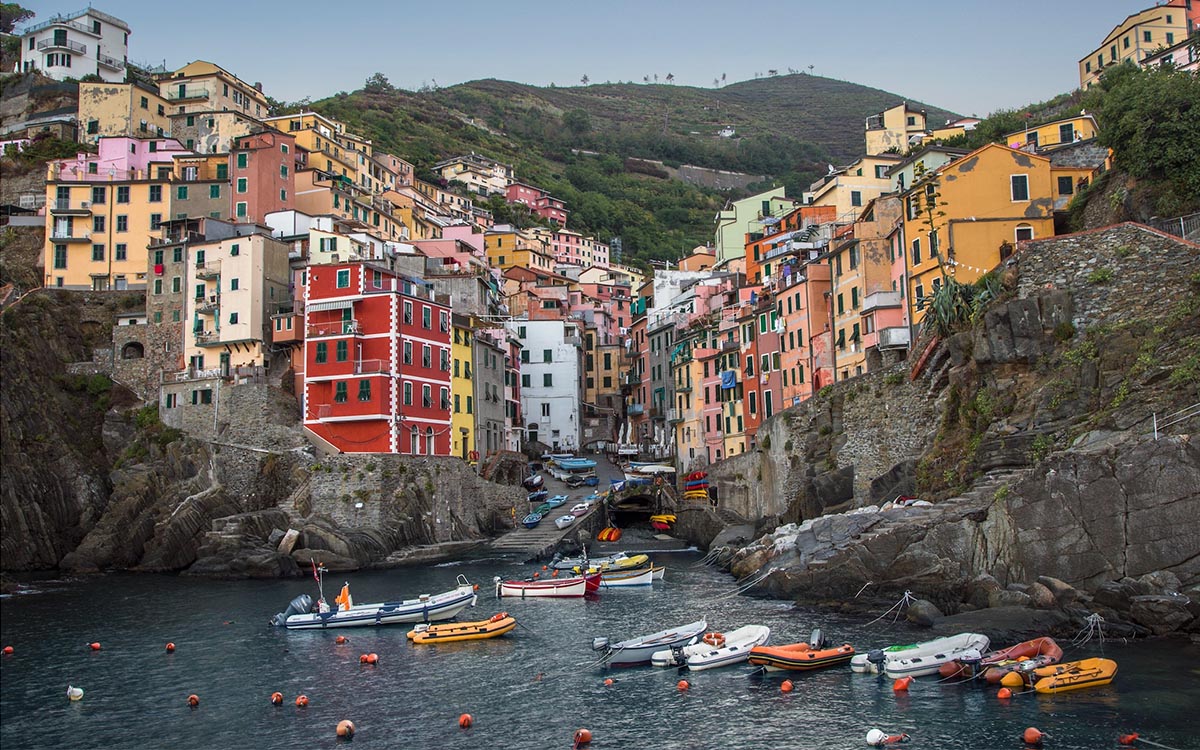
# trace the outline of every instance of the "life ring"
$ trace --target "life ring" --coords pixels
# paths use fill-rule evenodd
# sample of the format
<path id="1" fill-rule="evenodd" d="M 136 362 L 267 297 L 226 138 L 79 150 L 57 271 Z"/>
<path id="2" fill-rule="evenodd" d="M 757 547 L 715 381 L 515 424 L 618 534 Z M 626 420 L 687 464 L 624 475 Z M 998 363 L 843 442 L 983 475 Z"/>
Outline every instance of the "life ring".
<path id="1" fill-rule="evenodd" d="M 488 621 L 492 623 L 498 622 L 508 617 L 508 612 L 502 612 L 492 616 Z"/>
<path id="2" fill-rule="evenodd" d="M 473 461 L 477 461 L 480 456 L 478 451 L 473 450 L 469 452 L 469 460 Z"/>
<path id="3" fill-rule="evenodd" d="M 726 640 L 722 633 L 712 632 L 704 634 L 703 641 L 706 643 L 716 648 L 721 648 L 725 646 Z"/>

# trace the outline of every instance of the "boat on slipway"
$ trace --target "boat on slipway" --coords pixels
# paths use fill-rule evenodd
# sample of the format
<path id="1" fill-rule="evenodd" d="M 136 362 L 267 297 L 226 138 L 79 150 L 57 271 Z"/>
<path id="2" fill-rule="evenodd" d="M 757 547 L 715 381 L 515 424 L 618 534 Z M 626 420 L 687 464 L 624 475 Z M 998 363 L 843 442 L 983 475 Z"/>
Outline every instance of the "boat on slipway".
<path id="1" fill-rule="evenodd" d="M 707 628 L 707 621 L 703 619 L 674 628 L 663 630 L 650 635 L 628 639 L 615 643 L 610 643 L 608 638 L 601 637 L 593 639 L 593 650 L 605 652 L 601 661 L 610 666 L 631 666 L 651 662 L 653 655 L 656 651 L 667 650 L 696 643 Z"/>
<path id="2" fill-rule="evenodd" d="M 304 593 L 294 598 L 287 609 L 272 618 L 272 624 L 289 630 L 371 626 L 441 621 L 452 619 L 465 609 L 474 605 L 477 600 L 477 587 L 470 584 L 464 576 L 459 575 L 455 589 L 433 595 L 423 594 L 414 599 L 355 605 L 350 594 L 348 583 L 344 585 L 332 608 L 326 604 L 322 591 L 314 612 L 311 597 Z M 323 569 L 317 572 L 318 588 L 322 588 Z"/>

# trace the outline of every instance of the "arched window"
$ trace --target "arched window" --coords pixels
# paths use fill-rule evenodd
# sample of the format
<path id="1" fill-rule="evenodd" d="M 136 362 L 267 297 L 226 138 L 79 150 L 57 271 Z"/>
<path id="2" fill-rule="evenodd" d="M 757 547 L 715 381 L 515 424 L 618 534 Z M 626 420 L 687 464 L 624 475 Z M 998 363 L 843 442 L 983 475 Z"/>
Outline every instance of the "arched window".
<path id="1" fill-rule="evenodd" d="M 432 427 L 428 427 L 426 431 L 426 455 L 434 455 L 434 431 Z"/>
<path id="2" fill-rule="evenodd" d="M 419 454 L 419 429 L 415 426 L 411 428 L 410 435 L 410 454 L 415 455 Z"/>
<path id="3" fill-rule="evenodd" d="M 121 359 L 125 360 L 140 359 L 144 357 L 144 346 L 139 342 L 128 342 L 122 347 L 121 354 Z"/>

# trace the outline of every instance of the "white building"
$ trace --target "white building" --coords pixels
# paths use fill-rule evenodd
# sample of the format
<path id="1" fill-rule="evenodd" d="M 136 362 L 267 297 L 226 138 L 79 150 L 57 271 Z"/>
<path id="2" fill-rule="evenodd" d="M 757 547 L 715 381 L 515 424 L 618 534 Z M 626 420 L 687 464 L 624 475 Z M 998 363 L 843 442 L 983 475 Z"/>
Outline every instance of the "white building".
<path id="1" fill-rule="evenodd" d="M 127 52 L 130 28 L 124 21 L 89 7 L 85 10 L 69 14 L 60 14 L 24 29 L 21 39 L 21 70 L 25 72 L 36 70 L 53 79 L 81 78 L 88 75 L 97 75 L 106 82 L 124 82 L 126 78 Z"/>
<path id="2" fill-rule="evenodd" d="M 581 429 L 580 403 L 582 394 L 583 363 L 581 323 L 575 321 L 553 320 L 515 320 L 506 323 L 506 327 L 515 333 L 521 344 L 521 403 L 527 440 L 549 445 L 553 451 L 573 451 L 579 448 Z"/>

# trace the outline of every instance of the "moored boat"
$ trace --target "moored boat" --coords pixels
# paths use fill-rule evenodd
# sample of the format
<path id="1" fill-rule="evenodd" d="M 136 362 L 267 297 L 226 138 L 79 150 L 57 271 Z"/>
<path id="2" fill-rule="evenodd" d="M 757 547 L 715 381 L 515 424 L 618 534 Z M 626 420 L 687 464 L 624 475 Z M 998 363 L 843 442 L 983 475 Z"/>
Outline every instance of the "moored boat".
<path id="1" fill-rule="evenodd" d="M 573 515 L 568 514 L 556 518 L 554 522 L 556 527 L 561 530 L 566 528 L 572 524 L 577 518 Z"/>
<path id="2" fill-rule="evenodd" d="M 526 528 L 531 529 L 537 526 L 543 518 L 543 515 L 535 512 L 528 515 L 523 518 L 522 523 Z"/>
<path id="3" fill-rule="evenodd" d="M 521 481 L 524 488 L 532 492 L 537 490 L 542 487 L 544 480 L 541 475 L 534 474 Z"/>
<path id="4" fill-rule="evenodd" d="M 965 633 L 934 640 L 909 644 L 900 644 L 856 654 L 851 660 L 851 671 L 863 673 L 881 673 L 885 671 L 886 662 L 930 656 L 954 649 L 974 648 L 982 653 L 988 648 L 989 640 L 983 635 Z M 961 651 L 952 658 L 957 658 L 962 655 Z"/>
<path id="5" fill-rule="evenodd" d="M 546 499 L 546 504 L 553 508 L 563 505 L 568 499 L 568 495 L 556 495 Z"/>
<path id="6" fill-rule="evenodd" d="M 542 489 L 530 493 L 527 498 L 529 503 L 539 503 L 545 501 L 548 496 L 548 490 Z"/>
<path id="7" fill-rule="evenodd" d="M 562 598 L 582 597 L 589 593 L 595 593 L 599 590 L 601 575 L 598 573 L 565 578 L 531 579 L 520 581 L 511 580 L 504 581 L 498 577 L 494 579 L 497 597 L 518 597 L 522 598 L 537 597 Z"/>
<path id="8" fill-rule="evenodd" d="M 610 666 L 628 666 L 649 663 L 656 651 L 692 644 L 697 641 L 707 628 L 707 621 L 703 619 L 676 628 L 663 630 L 650 635 L 628 639 L 614 644 L 604 637 L 593 639 L 593 649 L 605 652 L 602 660 Z"/>
<path id="9" fill-rule="evenodd" d="M 855 649 L 849 644 L 831 646 L 827 644 L 820 630 L 815 630 L 808 641 L 779 646 L 757 646 L 750 651 L 749 658 L 750 664 L 764 667 L 768 671 L 807 671 L 829 667 L 847 663 L 855 656 Z"/>
<path id="10" fill-rule="evenodd" d="M 602 569 L 617 568 L 623 569 L 641 567 L 649 563 L 649 557 L 644 554 L 628 555 L 625 551 L 606 556 L 594 558 L 585 557 L 567 558 L 560 558 L 551 562 L 550 567 L 559 570 L 573 570 L 585 566 Z"/>
<path id="11" fill-rule="evenodd" d="M 503 635 L 517 627 L 517 620 L 504 611 L 486 620 L 471 622 L 451 623 L 439 625 L 419 624 L 412 630 L 407 633 L 407 638 L 417 644 L 431 644 L 495 638 Z"/>
<path id="12" fill-rule="evenodd" d="M 1062 659 L 1063 651 L 1053 639 L 1046 636 L 1033 639 L 984 655 L 977 660 L 972 658 L 959 659 L 942 665 L 938 673 L 943 677 L 982 677 L 992 684 L 1000 683 L 1004 675 L 1016 670 L 1030 670 L 1058 663 Z"/>
<path id="13" fill-rule="evenodd" d="M 975 634 L 961 634 L 937 640 L 939 647 L 919 654 L 905 654 L 900 658 L 889 658 L 885 660 L 884 669 L 887 676 L 894 679 L 907 676 L 916 677 L 937 674 L 942 664 L 959 659 L 978 659 L 988 647 L 990 642 L 986 635 Z"/>
<path id="14" fill-rule="evenodd" d="M 748 660 L 752 649 L 766 643 L 770 636 L 770 628 L 760 625 L 747 625 L 726 633 L 708 633 L 699 643 L 653 652 L 651 659 L 652 665 L 665 667 L 686 665 L 691 671 L 701 671 L 730 665 Z"/>
<path id="15" fill-rule="evenodd" d="M 452 619 L 465 609 L 475 604 L 477 599 L 476 589 L 460 574 L 456 588 L 436 595 L 423 594 L 414 599 L 355 605 L 350 595 L 348 583 L 344 585 L 340 594 L 335 600 L 336 609 L 325 604 L 323 595 L 319 598 L 316 612 L 308 611 L 312 606 L 311 599 L 307 594 L 296 597 L 285 612 L 277 614 L 272 620 L 272 624 L 290 629 L 322 629 L 336 627 L 353 627 L 428 622 Z M 317 575 L 320 586 L 323 570 Z"/>
<path id="16" fill-rule="evenodd" d="M 1047 666 L 1032 670 L 1030 681 L 1034 690 L 1039 693 L 1050 694 L 1106 685 L 1110 684 L 1115 677 L 1118 666 L 1115 661 L 1102 658 L 1088 658 L 1079 661 Z"/>
<path id="17" fill-rule="evenodd" d="M 576 517 L 580 517 L 586 514 L 591 509 L 591 505 L 588 503 L 579 503 L 572 507 L 569 512 Z"/>
<path id="18" fill-rule="evenodd" d="M 603 571 L 601 575 L 601 588 L 650 586 L 653 581 L 653 568 L 648 568 L 631 570 L 611 570 Z"/>

